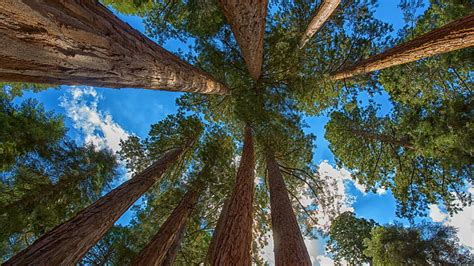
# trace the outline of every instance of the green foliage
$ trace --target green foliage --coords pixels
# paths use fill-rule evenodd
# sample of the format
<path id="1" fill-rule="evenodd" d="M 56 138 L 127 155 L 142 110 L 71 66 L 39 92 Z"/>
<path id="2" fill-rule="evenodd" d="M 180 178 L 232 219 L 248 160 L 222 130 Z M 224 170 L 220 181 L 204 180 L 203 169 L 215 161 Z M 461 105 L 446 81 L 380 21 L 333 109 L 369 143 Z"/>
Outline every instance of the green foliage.
<path id="1" fill-rule="evenodd" d="M 58 142 L 65 134 L 62 117 L 56 115 L 51 112 L 46 112 L 43 107 L 34 100 L 26 100 L 20 105 L 14 105 L 12 102 L 5 99 L 0 99 L 0 152 L 1 156 L 0 165 L 0 171 L 6 171 L 14 164 L 17 157 L 22 156 L 30 152 L 34 152 L 41 156 L 48 156 L 50 152 L 51 146 Z"/>
<path id="2" fill-rule="evenodd" d="M 143 15 L 146 11 L 152 7 L 154 1 L 152 0 L 100 0 L 104 5 L 112 7 L 114 9 L 119 12 L 123 14 L 130 15 Z"/>
<path id="3" fill-rule="evenodd" d="M 468 249 L 461 246 L 456 235 L 456 230 L 452 227 L 439 224 L 424 223 L 415 227 L 406 228 L 399 224 L 384 226 L 379 226 L 372 229 L 371 236 L 365 240 L 366 249 L 364 252 L 365 256 L 371 257 L 374 265 L 454 265 L 469 264 L 473 262 L 473 258 Z"/>
<path id="4" fill-rule="evenodd" d="M 169 116 L 164 120 L 152 126 L 148 138 L 142 141 L 136 137 L 132 137 L 122 143 L 122 150 L 120 154 L 130 167 L 136 171 L 140 169 L 139 161 L 150 161 L 150 154 L 157 154 L 160 150 L 175 146 L 191 137 L 196 138 L 195 144 L 188 155 L 189 159 L 171 172 L 167 172 L 160 183 L 153 186 L 144 196 L 144 206 L 133 207 L 136 215 L 129 226 L 120 229 L 119 234 L 115 231 L 111 231 L 87 256 L 89 261 L 101 261 L 94 258 L 104 258 L 104 254 L 109 254 L 106 261 L 110 263 L 130 264 L 137 255 L 168 217 L 184 195 L 186 188 L 197 182 L 203 182 L 204 188 L 200 195 L 200 199 L 187 225 L 181 248 L 175 261 L 176 265 L 194 265 L 204 261 L 215 224 L 224 200 L 233 186 L 236 166 L 233 162 L 235 151 L 235 145 L 232 138 L 221 128 L 215 125 L 207 127 L 203 136 L 199 137 L 203 127 L 195 117 L 185 117 L 181 114 Z"/>
<path id="5" fill-rule="evenodd" d="M 469 152 L 473 146 L 472 140 L 463 136 L 461 132 L 471 132 L 472 116 L 466 114 L 468 107 L 461 105 L 455 105 L 446 110 L 442 107 L 429 113 L 424 110 L 411 109 L 400 105 L 396 106 L 393 117 L 377 117 L 377 108 L 372 105 L 365 108 L 360 108 L 355 105 L 347 106 L 346 110 L 331 114 L 331 119 L 326 126 L 326 137 L 330 142 L 330 147 L 337 158 L 339 164 L 352 170 L 359 182 L 374 190 L 379 187 L 390 188 L 399 204 L 398 215 L 411 217 L 415 215 L 426 214 L 427 205 L 442 202 L 450 212 L 454 212 L 466 204 L 470 204 L 471 200 L 470 194 L 467 190 L 468 184 L 473 183 L 470 162 L 472 158 Z"/>
<path id="6" fill-rule="evenodd" d="M 334 255 L 334 260 L 340 263 L 344 260 L 351 265 L 360 265 L 364 263 L 370 263 L 372 259 L 364 254 L 365 247 L 364 246 L 364 240 L 371 237 L 371 231 L 377 224 L 372 220 L 368 220 L 361 218 L 356 218 L 354 213 L 350 212 L 344 212 L 331 222 L 329 234 L 329 240 L 327 244 L 327 250 Z"/>
<path id="7" fill-rule="evenodd" d="M 147 139 L 141 140 L 137 136 L 132 136 L 125 140 L 121 140 L 121 149 L 118 153 L 123 161 L 125 161 L 127 168 L 134 172 L 138 172 L 144 169 L 158 159 L 164 152 L 191 144 L 195 144 L 203 129 L 203 126 L 200 121 L 196 116 L 190 116 L 186 117 L 181 111 L 175 115 L 170 115 L 158 123 L 152 125 Z"/>
<path id="8" fill-rule="evenodd" d="M 9 82 L 8 83 L 4 82 L 0 82 L 0 88 L 1 86 L 0 95 L 0 99 L 3 100 L 9 100 L 9 101 L 13 100 L 13 98 L 17 97 L 21 97 L 25 91 L 39 92 L 45 90 L 49 88 L 53 88 L 55 86 L 50 85 L 40 84 L 31 83 Z"/>
<path id="9" fill-rule="evenodd" d="M 23 249 L 33 241 L 60 223 L 65 221 L 100 197 L 102 193 L 114 179 L 116 166 L 115 157 L 108 151 L 97 151 L 94 146 L 79 147 L 72 143 L 65 141 L 61 143 L 55 143 L 46 157 L 33 153 L 17 158 L 14 166 L 8 172 L 2 172 L 0 206 L 0 242 L 3 247 L 0 257 L 3 260 Z"/>

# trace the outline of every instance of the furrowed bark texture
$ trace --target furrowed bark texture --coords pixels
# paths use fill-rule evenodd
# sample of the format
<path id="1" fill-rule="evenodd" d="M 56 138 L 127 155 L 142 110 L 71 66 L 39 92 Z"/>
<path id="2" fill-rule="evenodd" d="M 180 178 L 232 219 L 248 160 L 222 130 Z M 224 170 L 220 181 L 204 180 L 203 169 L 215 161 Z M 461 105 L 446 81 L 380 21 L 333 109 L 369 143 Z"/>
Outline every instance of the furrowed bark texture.
<path id="1" fill-rule="evenodd" d="M 390 49 L 383 53 L 371 57 L 360 62 L 355 65 L 337 72 L 332 75 L 332 80 L 338 80 L 387 68 L 415 61 L 424 58 L 457 50 L 470 47 L 474 45 L 474 13 L 425 34 L 419 37 Z"/>
<path id="2" fill-rule="evenodd" d="M 166 152 L 163 157 L 139 174 L 110 192 L 66 222 L 56 227 L 33 243 L 33 244 L 10 259 L 4 265 L 75 265 L 90 248 L 97 243 L 100 239 L 121 215 L 144 193 L 160 178 L 167 168 L 173 164 L 180 156 L 184 151 L 183 147 Z"/>
<path id="3" fill-rule="evenodd" d="M 303 48 L 306 43 L 307 43 L 329 18 L 340 4 L 340 0 L 323 0 L 316 14 L 312 19 L 307 28 L 300 42 L 300 48 Z"/>
<path id="4" fill-rule="evenodd" d="M 167 254 L 162 264 L 164 266 L 170 266 L 174 265 L 174 262 L 180 249 L 182 241 L 184 237 L 186 230 L 186 226 L 182 226 L 177 234 L 178 236 L 176 241 L 174 241 Z"/>
<path id="5" fill-rule="evenodd" d="M 268 0 L 219 0 L 220 5 L 227 20 L 230 25 L 241 50 L 242 55 L 244 59 L 251 77 L 256 81 L 260 77 L 263 59 L 263 42 Z"/>
<path id="6" fill-rule="evenodd" d="M 255 165 L 255 156 L 254 152 L 252 131 L 250 127 L 246 125 L 244 144 L 242 155 L 237 175 L 235 187 L 230 199 L 221 228 L 215 231 L 215 242 L 214 246 L 215 250 L 210 259 L 210 265 L 251 265 L 252 226 L 253 220 L 254 175 Z"/>
<path id="7" fill-rule="evenodd" d="M 173 252 L 172 247 L 174 246 L 176 250 L 174 250 L 176 254 L 181 238 L 181 235 L 194 208 L 197 203 L 201 190 L 202 186 L 190 188 L 192 189 L 186 193 L 181 201 L 146 247 L 142 250 L 136 259 L 133 265 L 145 265 L 149 266 L 156 265 L 164 265 L 168 255 Z M 173 261 L 168 261 L 169 265 L 171 265 Z"/>
<path id="8" fill-rule="evenodd" d="M 50 84 L 83 85 L 116 88 L 141 88 L 157 90 L 179 91 L 205 93 L 227 93 L 226 87 L 202 71 L 183 61 L 158 45 L 119 19 L 97 1 L 93 0 L 1 0 L 0 4 L 0 81 L 46 83 Z"/>
<path id="9" fill-rule="evenodd" d="M 268 154 L 266 160 L 269 182 L 270 198 L 272 225 L 274 244 L 275 263 L 280 266 L 303 265 L 311 266 L 311 261 L 307 250 L 289 198 L 285 183 L 277 162 L 272 154 Z"/>
<path id="10" fill-rule="evenodd" d="M 211 239 L 206 257 L 206 264 L 210 264 L 215 253 L 219 251 L 218 247 L 216 245 L 217 232 L 221 232 L 222 230 L 225 218 L 227 216 L 227 212 L 230 201 L 230 197 L 227 197 L 225 201 L 221 211 L 215 228 L 214 229 L 214 233 Z"/>

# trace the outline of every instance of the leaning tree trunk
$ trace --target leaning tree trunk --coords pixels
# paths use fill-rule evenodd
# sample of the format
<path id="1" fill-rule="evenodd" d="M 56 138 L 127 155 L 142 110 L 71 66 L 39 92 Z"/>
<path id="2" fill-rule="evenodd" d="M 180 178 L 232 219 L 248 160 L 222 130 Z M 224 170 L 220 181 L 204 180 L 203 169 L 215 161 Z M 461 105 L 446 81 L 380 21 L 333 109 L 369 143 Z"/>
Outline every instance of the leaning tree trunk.
<path id="1" fill-rule="evenodd" d="M 181 242 L 183 241 L 186 230 L 186 226 L 182 226 L 177 234 L 177 239 L 170 248 L 166 255 L 166 256 L 162 264 L 162 266 L 170 266 L 174 265 L 174 262 L 177 256 L 179 250 L 181 246 Z"/>
<path id="2" fill-rule="evenodd" d="M 184 229 L 191 214 L 197 203 L 203 187 L 203 183 L 195 183 L 185 195 L 181 201 L 168 218 L 153 238 L 140 253 L 134 262 L 134 265 L 163 265 L 167 258 L 169 254 L 174 258 L 181 239 L 181 235 L 184 231 Z M 173 262 L 168 260 L 170 266 Z M 171 250 L 174 245 L 175 250 Z"/>
<path id="3" fill-rule="evenodd" d="M 272 153 L 266 155 L 266 160 L 269 182 L 270 198 L 272 225 L 274 246 L 275 260 L 276 265 L 286 266 L 295 265 L 306 265 L 311 266 L 311 261 L 307 250 L 289 198 L 287 190 L 278 164 Z"/>
<path id="4" fill-rule="evenodd" d="M 331 78 L 334 80 L 338 80 L 387 68 L 415 61 L 420 59 L 453 51 L 473 46 L 474 44 L 474 13 L 425 34 L 419 37 L 400 45 L 394 47 L 381 54 L 376 55 L 362 61 L 353 66 L 339 71 L 333 74 Z"/>
<path id="5" fill-rule="evenodd" d="M 304 46 L 312 37 L 322 26 L 326 22 L 336 9 L 339 5 L 341 0 L 323 0 L 316 14 L 312 19 L 307 28 L 300 42 L 300 48 L 303 48 Z"/>
<path id="6" fill-rule="evenodd" d="M 251 265 L 252 228 L 253 218 L 254 177 L 255 165 L 255 157 L 253 143 L 252 129 L 246 125 L 245 130 L 244 146 L 235 184 L 234 190 L 230 198 L 223 220 L 221 228 L 217 228 L 214 233 L 215 242 L 211 247 L 215 250 L 210 250 L 210 265 Z"/>
<path id="7" fill-rule="evenodd" d="M 221 84 L 202 71 L 181 60 L 120 20 L 96 0 L 49 1 L 45 0 L 1 0 L 0 5 L 0 81 L 11 81 L 74 85 L 85 85 L 116 88 L 143 88 L 147 89 L 207 93 L 224 93 L 228 90 Z"/>
<path id="8" fill-rule="evenodd" d="M 226 198 L 225 200 L 215 227 L 214 232 L 220 232 L 223 230 L 223 226 L 227 213 L 228 207 L 230 202 L 230 198 Z M 205 260 L 207 264 L 210 264 L 210 262 L 214 256 L 215 252 L 218 252 L 219 249 L 217 248 L 216 243 L 217 234 L 215 233 L 214 233 L 212 237 L 208 248 L 208 252 Z"/>
<path id="9" fill-rule="evenodd" d="M 252 79 L 256 80 L 260 77 L 263 59 L 263 43 L 268 0 L 245 0 L 241 1 L 235 0 L 219 0 L 220 5 L 225 16 L 232 29 Z"/>
<path id="10" fill-rule="evenodd" d="M 89 249 L 97 243 L 100 239 L 121 215 L 144 193 L 160 178 L 167 168 L 175 162 L 184 152 L 186 148 L 177 148 L 164 154 L 162 158 L 157 161 L 142 172 L 110 192 L 91 205 L 80 212 L 76 216 L 51 230 L 33 243 L 33 244 L 10 259 L 4 265 L 71 265 L 76 264 Z"/>

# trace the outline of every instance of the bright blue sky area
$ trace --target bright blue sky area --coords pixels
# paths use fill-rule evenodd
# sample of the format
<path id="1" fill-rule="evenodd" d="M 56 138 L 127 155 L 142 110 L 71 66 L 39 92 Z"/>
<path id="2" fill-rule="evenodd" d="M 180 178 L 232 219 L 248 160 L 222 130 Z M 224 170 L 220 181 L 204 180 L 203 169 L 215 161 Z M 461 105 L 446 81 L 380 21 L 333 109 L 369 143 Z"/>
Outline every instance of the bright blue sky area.
<path id="1" fill-rule="evenodd" d="M 182 94 L 169 92 L 134 89 L 113 89 L 95 88 L 100 97 L 97 108 L 99 112 L 110 115 L 115 123 L 122 127 L 126 132 L 143 137 L 147 135 L 150 125 L 162 119 L 167 115 L 176 112 L 175 100 Z M 388 223 L 396 219 L 395 212 L 395 203 L 390 192 L 380 195 L 370 193 L 364 194 L 357 190 L 352 184 L 348 184 L 348 192 L 355 197 L 354 208 L 358 216 L 374 219 L 380 223 Z M 37 94 L 27 93 L 23 98 L 33 97 L 39 100 L 47 109 L 66 116 L 66 124 L 70 129 L 68 134 L 73 138 L 79 140 L 84 140 L 83 132 L 73 129 L 73 121 L 67 115 L 64 108 L 60 106 L 61 98 L 67 96 L 71 89 L 64 87 L 58 90 L 48 90 Z M 324 126 L 328 119 L 325 115 L 319 117 L 307 117 L 306 121 L 309 126 L 307 132 L 317 135 L 317 147 L 314 152 L 315 162 L 318 163 L 326 159 L 334 165 L 334 158 L 328 147 L 328 143 L 324 138 Z M 377 17 L 393 25 L 395 34 L 404 24 L 401 10 L 397 7 L 399 0 L 381 0 L 376 13 Z M 144 28 L 141 18 L 130 16 L 118 16 L 139 31 L 143 32 Z M 170 41 L 163 46 L 172 52 L 181 49 L 187 51 L 189 47 L 177 41 Z M 389 110 L 391 105 L 386 94 L 376 96 L 377 103 L 381 104 L 384 111 Z M 129 221 L 131 213 L 127 212 L 120 220 L 120 223 L 125 224 Z M 361 98 L 366 101 L 366 95 Z"/>

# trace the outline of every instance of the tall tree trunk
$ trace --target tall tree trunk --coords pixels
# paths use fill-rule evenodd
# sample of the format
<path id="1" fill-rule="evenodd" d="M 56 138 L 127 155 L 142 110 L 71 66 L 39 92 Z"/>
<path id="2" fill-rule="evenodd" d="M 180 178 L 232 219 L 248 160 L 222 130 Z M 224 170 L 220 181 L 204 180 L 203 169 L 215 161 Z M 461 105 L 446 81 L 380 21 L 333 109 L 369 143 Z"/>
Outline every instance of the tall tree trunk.
<path id="1" fill-rule="evenodd" d="M 75 85 L 85 85 L 116 88 L 135 88 L 206 93 L 225 93 L 228 89 L 204 72 L 190 65 L 164 49 L 116 17 L 96 0 L 78 0 L 62 1 L 40 0 L 1 0 L 0 8 L 0 81 L 11 81 Z"/>
<path id="2" fill-rule="evenodd" d="M 245 0 L 241 1 L 237 0 L 219 0 L 220 5 L 227 20 L 231 27 L 241 51 L 251 77 L 256 81 L 260 77 L 263 59 L 263 43 L 268 0 Z"/>
<path id="3" fill-rule="evenodd" d="M 228 197 L 224 202 L 224 204 L 221 211 L 216 225 L 214 229 L 214 233 L 211 239 L 206 257 L 206 263 L 210 264 L 210 263 L 215 255 L 215 253 L 219 251 L 218 247 L 216 245 L 217 232 L 221 232 L 223 229 L 224 222 L 227 215 L 227 212 L 230 201 L 230 197 Z"/>
<path id="4" fill-rule="evenodd" d="M 307 250 L 289 198 L 287 190 L 278 164 L 272 153 L 267 153 L 266 160 L 268 174 L 270 195 L 271 212 L 273 236 L 274 245 L 275 261 L 276 265 L 284 266 L 288 265 L 304 265 L 311 266 L 311 261 Z"/>
<path id="5" fill-rule="evenodd" d="M 306 43 L 307 43 L 329 18 L 335 10 L 339 5 L 341 0 L 323 0 L 316 14 L 312 19 L 307 28 L 300 42 L 300 48 L 303 48 Z"/>
<path id="6" fill-rule="evenodd" d="M 387 68 L 415 61 L 420 59 L 453 51 L 473 46 L 474 44 L 474 14 L 472 14 L 448 24 L 442 27 L 431 31 L 419 37 L 390 49 L 383 53 L 373 56 L 358 63 L 348 68 L 338 71 L 332 75 L 332 80 L 338 80 Z"/>
<path id="7" fill-rule="evenodd" d="M 56 227 L 33 243 L 33 244 L 10 259 L 4 265 L 72 265 L 77 263 L 88 250 L 100 240 L 100 239 L 121 215 L 144 193 L 159 179 L 169 166 L 171 166 L 184 152 L 186 148 L 177 148 L 166 153 L 157 161 L 142 172 L 110 192 L 91 205 L 80 212 L 73 218 Z"/>
<path id="8" fill-rule="evenodd" d="M 177 240 L 173 242 L 173 243 L 168 252 L 162 264 L 162 266 L 170 266 L 174 265 L 174 262 L 176 258 L 182 242 L 183 241 L 186 230 L 186 226 L 182 226 L 177 234 Z"/>
<path id="9" fill-rule="evenodd" d="M 168 218 L 153 238 L 140 253 L 134 262 L 134 265 L 163 265 L 169 254 L 173 257 L 171 253 L 175 252 L 174 258 L 177 250 L 179 246 L 180 238 L 190 216 L 197 203 L 203 187 L 203 183 L 195 183 L 186 194 L 181 201 Z M 169 261 L 169 259 L 175 259 L 169 257 L 167 262 L 171 265 L 173 261 Z M 174 245 L 175 250 L 171 250 Z"/>
<path id="10" fill-rule="evenodd" d="M 220 229 L 214 231 L 215 244 L 211 247 L 215 250 L 210 251 L 211 256 L 210 261 L 210 265 L 251 265 L 252 228 L 253 218 L 254 177 L 255 165 L 255 159 L 252 130 L 249 126 L 246 126 L 243 150 L 235 185 L 234 190 L 230 198 L 229 203 Z"/>

